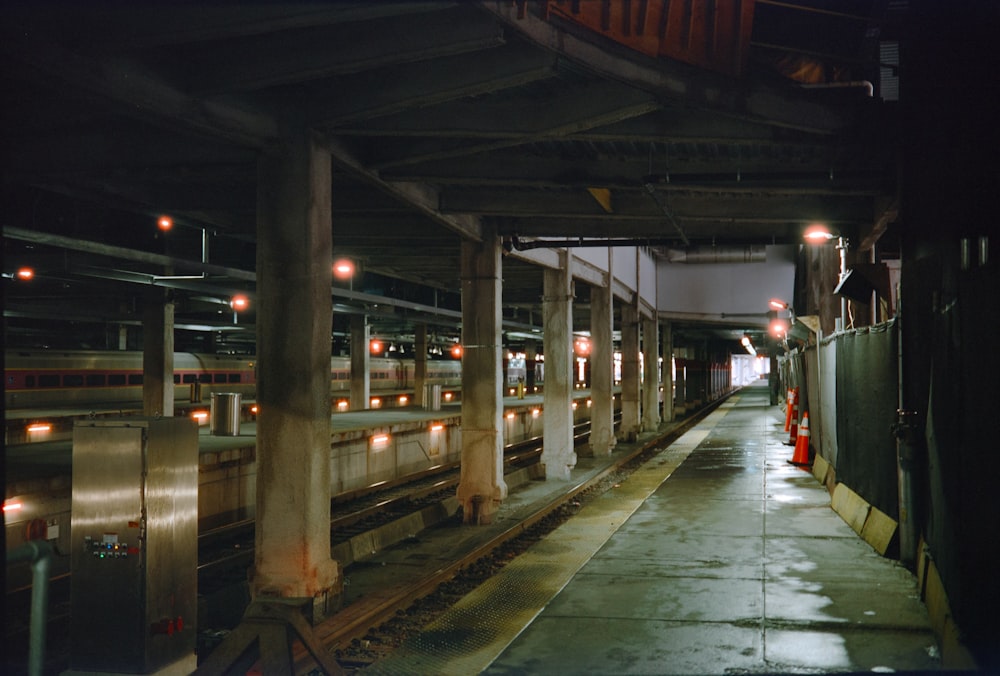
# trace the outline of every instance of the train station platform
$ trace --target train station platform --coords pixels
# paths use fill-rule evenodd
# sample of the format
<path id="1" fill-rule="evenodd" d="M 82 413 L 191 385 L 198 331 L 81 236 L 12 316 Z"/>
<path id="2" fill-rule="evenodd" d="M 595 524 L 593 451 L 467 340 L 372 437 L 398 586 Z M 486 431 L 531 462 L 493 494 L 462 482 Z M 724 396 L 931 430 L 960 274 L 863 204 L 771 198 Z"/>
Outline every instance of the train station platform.
<path id="1" fill-rule="evenodd" d="M 744 388 L 636 473 L 588 505 L 368 671 L 383 674 L 605 674 L 799 673 L 933 671 L 941 669 L 936 642 L 913 575 L 894 561 L 880 557 L 830 507 L 830 494 L 811 474 L 788 463 L 792 449 L 784 444 L 783 413 L 770 404 L 765 383 Z"/>

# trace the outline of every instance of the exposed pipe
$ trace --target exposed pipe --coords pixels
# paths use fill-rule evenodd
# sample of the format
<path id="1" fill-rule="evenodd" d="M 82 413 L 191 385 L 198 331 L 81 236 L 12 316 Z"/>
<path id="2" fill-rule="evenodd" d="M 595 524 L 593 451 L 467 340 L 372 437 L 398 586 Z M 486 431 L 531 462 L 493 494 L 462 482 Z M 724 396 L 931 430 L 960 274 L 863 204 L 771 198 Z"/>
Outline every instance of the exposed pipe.
<path id="1" fill-rule="evenodd" d="M 693 246 L 682 249 L 668 249 L 666 256 L 671 263 L 743 263 L 766 262 L 766 247 L 761 245 L 739 246 Z M 591 239 L 579 238 L 522 240 L 516 235 L 510 235 L 509 240 L 510 249 L 521 251 L 540 248 L 610 247 L 615 246 L 668 246 L 676 242 L 676 238 L 595 238 Z"/>
<path id="2" fill-rule="evenodd" d="M 726 246 L 712 247 L 689 247 L 685 249 L 670 249 L 667 253 L 667 259 L 673 263 L 687 263 L 691 264 L 704 263 L 745 263 L 766 262 L 766 247 L 762 245 L 752 245 L 743 247 Z"/>
<path id="3" fill-rule="evenodd" d="M 16 548 L 8 551 L 6 557 L 7 564 L 29 562 L 32 566 L 32 583 L 29 639 L 28 675 L 33 676 L 42 676 L 44 669 L 44 664 L 46 637 L 46 630 L 48 618 L 48 598 L 49 576 L 53 551 L 52 545 L 46 540 L 31 540 Z"/>
<path id="4" fill-rule="evenodd" d="M 800 87 L 806 89 L 848 88 L 865 88 L 868 97 L 874 97 L 874 87 L 871 81 L 864 80 L 858 81 L 843 81 L 839 82 L 809 83 L 801 84 Z"/>

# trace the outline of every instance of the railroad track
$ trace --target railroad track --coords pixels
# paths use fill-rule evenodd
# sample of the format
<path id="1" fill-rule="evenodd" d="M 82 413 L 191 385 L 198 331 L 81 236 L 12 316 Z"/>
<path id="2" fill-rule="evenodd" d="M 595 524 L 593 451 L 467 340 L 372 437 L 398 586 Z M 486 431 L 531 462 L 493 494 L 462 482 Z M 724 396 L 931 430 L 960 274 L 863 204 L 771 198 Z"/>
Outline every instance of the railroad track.
<path id="1" fill-rule="evenodd" d="M 607 479 L 631 466 L 638 467 L 696 424 L 726 399 L 723 398 L 711 404 L 662 435 L 646 440 L 585 480 L 571 486 L 508 527 L 499 530 L 471 550 L 458 555 L 447 564 L 418 579 L 406 581 L 361 598 L 315 626 L 312 632 L 324 649 L 331 652 L 347 648 L 352 641 L 363 637 L 375 628 L 389 620 L 458 575 L 464 569 L 474 564 L 528 531 Z M 290 673 L 327 673 L 322 670 L 316 672 L 316 663 L 303 645 L 295 644 Z M 222 667 L 209 656 L 196 674 L 212 673 Z"/>

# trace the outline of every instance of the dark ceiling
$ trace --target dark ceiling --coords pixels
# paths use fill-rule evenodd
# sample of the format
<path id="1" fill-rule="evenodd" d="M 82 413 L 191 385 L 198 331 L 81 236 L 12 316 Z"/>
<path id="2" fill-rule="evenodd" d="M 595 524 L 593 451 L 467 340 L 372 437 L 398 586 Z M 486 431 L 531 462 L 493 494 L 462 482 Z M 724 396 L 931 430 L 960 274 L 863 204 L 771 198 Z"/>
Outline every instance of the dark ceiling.
<path id="1" fill-rule="evenodd" d="M 369 2 L 207 4 L 29 3 L 6 5 L 2 11 L 5 278 L 23 263 L 37 268 L 30 284 L 4 279 L 7 345 L 116 347 L 121 326 L 139 326 L 148 295 L 166 286 L 175 294 L 179 349 L 198 349 L 205 335 L 223 336 L 220 345 L 252 345 L 254 311 L 235 319 L 225 302 L 236 292 L 254 293 L 256 162 L 258 152 L 290 126 L 310 126 L 326 135 L 334 162 L 332 223 L 335 255 L 354 258 L 363 270 L 350 285 L 334 281 L 335 335 L 344 329 L 348 313 L 367 312 L 376 335 L 405 336 L 415 320 L 428 321 L 437 336 L 457 335 L 459 242 L 498 233 L 513 245 L 542 239 L 604 238 L 654 249 L 798 243 L 804 225 L 819 219 L 856 238 L 868 238 L 894 201 L 896 169 L 891 141 L 894 89 L 889 35 L 900 4 L 879 0 L 747 0 L 726 4 L 698 0 L 529 2 Z M 520 259 L 516 250 L 504 259 L 504 315 L 510 331 L 540 326 L 541 269 Z M 680 56 L 645 55 L 613 39 L 621 34 L 669 37 L 679 24 Z M 177 225 L 165 235 L 154 226 L 157 215 L 170 213 Z M 575 20 L 590 15 L 602 23 L 595 32 Z M 641 14 L 664 17 L 656 26 L 643 26 Z M 586 306 L 587 290 L 578 288 L 579 305 Z M 730 34 L 717 27 L 735 21 Z"/>

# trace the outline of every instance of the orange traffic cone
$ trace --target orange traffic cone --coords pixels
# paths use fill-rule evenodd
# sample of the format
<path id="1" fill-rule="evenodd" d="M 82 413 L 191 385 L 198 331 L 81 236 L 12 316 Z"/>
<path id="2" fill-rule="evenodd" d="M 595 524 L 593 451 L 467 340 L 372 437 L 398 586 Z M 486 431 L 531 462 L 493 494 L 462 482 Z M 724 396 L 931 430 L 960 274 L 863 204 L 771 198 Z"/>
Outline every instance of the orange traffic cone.
<path id="1" fill-rule="evenodd" d="M 796 401 L 797 403 L 798 388 L 789 388 L 787 393 L 786 406 L 786 419 L 784 429 L 785 432 L 789 432 L 793 413 L 793 406 Z"/>
<path id="2" fill-rule="evenodd" d="M 794 450 L 793 457 L 789 462 L 800 467 L 809 466 L 809 443 L 810 435 L 808 410 L 803 413 L 802 423 L 799 428 Z"/>
<path id="3" fill-rule="evenodd" d="M 791 415 L 789 429 L 789 438 L 784 445 L 795 446 L 797 442 L 798 432 L 798 412 L 797 393 L 793 400 L 791 408 Z"/>

